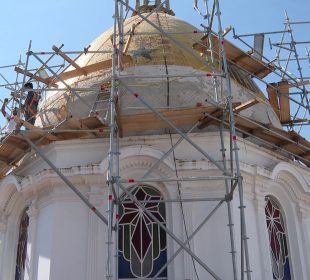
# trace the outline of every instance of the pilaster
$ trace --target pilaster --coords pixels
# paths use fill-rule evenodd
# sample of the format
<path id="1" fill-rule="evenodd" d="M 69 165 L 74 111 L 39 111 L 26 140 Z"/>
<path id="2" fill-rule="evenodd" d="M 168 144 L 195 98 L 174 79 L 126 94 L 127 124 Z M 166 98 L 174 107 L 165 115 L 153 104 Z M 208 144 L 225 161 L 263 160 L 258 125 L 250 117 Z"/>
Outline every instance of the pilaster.
<path id="1" fill-rule="evenodd" d="M 102 223 L 95 214 L 91 211 L 89 211 L 88 221 L 88 229 L 87 252 L 87 263 L 86 274 L 88 280 L 99 280 L 98 265 L 98 257 L 99 259 L 98 251 L 99 245 L 98 247 L 99 241 L 99 223 Z M 89 202 L 95 206 L 98 209 L 102 208 L 104 197 L 104 192 L 101 187 L 92 186 L 89 195 Z M 102 235 L 101 238 L 105 238 Z"/>
<path id="2" fill-rule="evenodd" d="M 187 231 L 187 235 L 190 236 L 192 234 L 193 230 L 193 208 L 192 203 L 183 203 L 184 218 L 186 226 Z M 192 257 L 186 252 L 184 252 L 184 279 L 187 280 L 196 280 L 196 275 L 194 270 Z M 193 239 L 189 242 L 191 251 L 195 252 L 194 244 Z M 183 198 L 185 198 L 190 195 L 182 194 Z M 184 234 L 184 241 L 187 237 L 186 234 Z"/>
<path id="3" fill-rule="evenodd" d="M 34 279 L 34 258 L 37 235 L 37 226 L 38 214 L 39 212 L 37 207 L 37 203 L 36 199 L 34 200 L 33 200 L 27 212 L 29 219 L 28 231 L 27 250 L 26 260 L 25 271 L 25 280 L 30 280 Z"/>

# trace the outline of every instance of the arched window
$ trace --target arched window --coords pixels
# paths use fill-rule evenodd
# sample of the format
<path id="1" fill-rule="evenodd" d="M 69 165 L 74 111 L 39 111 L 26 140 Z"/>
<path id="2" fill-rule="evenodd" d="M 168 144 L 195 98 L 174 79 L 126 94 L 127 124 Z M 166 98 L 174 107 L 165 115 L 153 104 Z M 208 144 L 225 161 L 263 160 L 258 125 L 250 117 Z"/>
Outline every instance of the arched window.
<path id="1" fill-rule="evenodd" d="M 28 207 L 23 213 L 21 219 L 19 229 L 18 245 L 17 250 L 16 265 L 15 280 L 24 280 L 25 264 L 27 249 L 28 229 L 29 221 L 29 217 L 27 213 Z"/>
<path id="2" fill-rule="evenodd" d="M 166 235 L 165 231 L 160 228 L 159 224 L 152 219 L 147 213 L 143 211 L 126 195 L 123 199 L 120 209 L 119 234 L 119 279 L 152 278 L 163 266 L 167 261 L 167 248 Z M 165 205 L 158 201 L 163 199 L 160 192 L 149 186 L 141 185 L 134 188 L 131 192 L 144 206 L 148 210 L 164 225 L 166 225 L 166 220 Z M 164 269 L 157 279 L 167 279 L 167 269 Z"/>
<path id="3" fill-rule="evenodd" d="M 283 216 L 281 212 L 279 204 L 271 197 L 267 196 L 266 201 L 265 210 L 267 227 L 269 236 L 269 242 L 271 258 L 272 265 L 273 279 L 282 280 L 290 280 L 291 278 L 290 264 L 286 230 Z"/>

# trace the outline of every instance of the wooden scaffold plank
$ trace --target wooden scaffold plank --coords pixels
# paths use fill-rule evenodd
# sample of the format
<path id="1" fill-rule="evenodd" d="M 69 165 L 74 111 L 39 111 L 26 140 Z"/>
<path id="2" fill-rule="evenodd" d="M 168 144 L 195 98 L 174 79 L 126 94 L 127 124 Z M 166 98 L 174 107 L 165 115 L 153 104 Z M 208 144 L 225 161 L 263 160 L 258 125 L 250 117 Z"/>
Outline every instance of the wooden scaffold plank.
<path id="1" fill-rule="evenodd" d="M 51 79 L 47 78 L 42 78 L 39 76 L 34 74 L 29 71 L 22 69 L 21 68 L 16 66 L 14 69 L 17 73 L 23 74 L 33 79 L 43 83 L 47 85 L 47 86 L 51 86 L 55 88 L 58 88 L 58 85 L 54 83 L 51 82 Z"/>
<path id="2" fill-rule="evenodd" d="M 251 54 L 254 52 L 245 52 L 228 41 L 224 39 L 224 45 L 226 50 L 227 60 L 232 64 L 236 65 L 254 75 L 259 78 L 263 78 L 270 74 L 270 73 L 274 71 L 275 67 L 273 64 L 269 63 L 269 64 L 255 58 Z M 208 51 L 207 47 L 209 43 L 208 35 L 206 35 L 201 38 L 201 42 L 193 44 L 193 48 L 198 51 L 202 54 L 204 54 Z M 213 51 L 218 60 L 220 56 L 220 48 L 219 41 L 218 37 L 212 34 Z"/>
<path id="3" fill-rule="evenodd" d="M 102 61 L 84 66 L 85 67 L 80 67 L 80 69 L 76 69 L 63 72 L 59 74 L 59 78 L 63 80 L 67 80 L 73 78 L 86 74 L 87 75 L 94 72 L 110 69 L 112 66 L 112 59 L 107 59 L 109 60 Z M 131 56 L 127 55 L 123 55 L 122 58 L 122 63 L 125 64 L 131 62 L 132 62 L 132 60 Z M 57 77 L 51 77 L 46 80 L 49 82 L 53 81 L 57 81 Z M 80 73 L 82 69 L 83 73 Z"/>

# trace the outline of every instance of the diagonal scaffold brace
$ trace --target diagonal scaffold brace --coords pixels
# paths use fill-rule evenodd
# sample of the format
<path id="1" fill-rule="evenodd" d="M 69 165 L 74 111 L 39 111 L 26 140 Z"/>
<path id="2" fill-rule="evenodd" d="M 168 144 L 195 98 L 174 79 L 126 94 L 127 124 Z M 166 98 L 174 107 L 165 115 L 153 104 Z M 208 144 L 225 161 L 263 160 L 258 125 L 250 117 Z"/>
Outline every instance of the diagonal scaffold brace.
<path id="1" fill-rule="evenodd" d="M 31 148 L 33 148 L 40 157 L 51 167 L 54 171 L 64 182 L 86 205 L 99 219 L 107 225 L 108 225 L 108 221 L 93 204 L 91 204 L 77 188 L 70 181 L 45 155 L 32 141 L 26 134 L 22 133 L 22 134 L 24 138 Z M 115 230 L 114 228 L 113 226 L 113 230 Z"/>

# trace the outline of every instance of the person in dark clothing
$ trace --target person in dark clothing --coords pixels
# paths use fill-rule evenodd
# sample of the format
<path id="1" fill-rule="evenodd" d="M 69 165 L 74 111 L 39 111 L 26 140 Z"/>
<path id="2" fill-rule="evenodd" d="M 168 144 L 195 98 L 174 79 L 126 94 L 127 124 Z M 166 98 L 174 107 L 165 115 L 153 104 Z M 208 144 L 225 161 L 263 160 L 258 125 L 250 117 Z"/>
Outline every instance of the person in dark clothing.
<path id="1" fill-rule="evenodd" d="M 30 82 L 26 82 L 28 83 L 25 83 L 24 87 L 27 92 L 27 96 L 24 104 L 25 114 L 25 120 L 31 124 L 34 125 L 36 117 L 38 105 L 40 97 L 38 93 L 34 91 L 32 91 L 33 87 L 33 84 Z"/>

